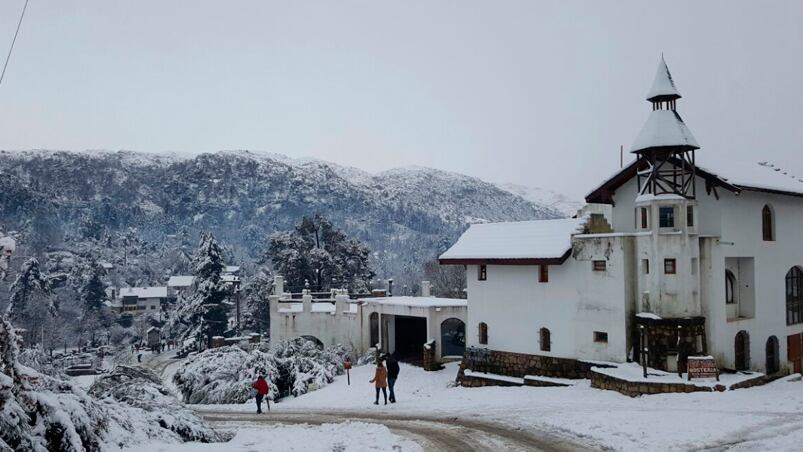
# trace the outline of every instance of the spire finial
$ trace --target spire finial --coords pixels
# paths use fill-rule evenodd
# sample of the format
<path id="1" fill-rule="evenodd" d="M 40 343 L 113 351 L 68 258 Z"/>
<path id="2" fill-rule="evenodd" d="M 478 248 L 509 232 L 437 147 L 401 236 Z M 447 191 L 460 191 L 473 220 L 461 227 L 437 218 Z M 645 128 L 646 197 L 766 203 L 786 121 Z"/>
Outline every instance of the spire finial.
<path id="1" fill-rule="evenodd" d="M 658 65 L 654 80 L 651 88 L 647 95 L 647 100 L 651 102 L 672 101 L 681 98 L 681 96 L 676 87 L 674 81 L 666 63 L 663 52 L 662 52 Z"/>

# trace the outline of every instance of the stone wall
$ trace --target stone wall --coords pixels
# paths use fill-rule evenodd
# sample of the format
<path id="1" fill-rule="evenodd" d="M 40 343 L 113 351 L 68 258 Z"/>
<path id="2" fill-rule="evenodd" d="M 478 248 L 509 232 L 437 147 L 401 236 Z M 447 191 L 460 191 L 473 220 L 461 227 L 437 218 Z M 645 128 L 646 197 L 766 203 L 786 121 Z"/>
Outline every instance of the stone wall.
<path id="1" fill-rule="evenodd" d="M 643 382 L 632 382 L 596 372 L 591 372 L 591 387 L 593 388 L 616 391 L 622 394 L 634 397 L 648 394 L 671 393 L 712 392 L 714 388 L 696 386 L 691 384 L 677 383 Z"/>
<path id="2" fill-rule="evenodd" d="M 486 363 L 471 363 L 468 352 L 463 357 L 458 374 L 458 381 L 463 382 L 463 369 L 471 369 L 478 372 L 487 372 L 502 375 L 522 378 L 527 375 L 536 375 L 559 378 L 579 379 L 590 378 L 591 367 L 600 367 L 600 365 L 571 359 L 489 350 Z"/>
<path id="3" fill-rule="evenodd" d="M 521 386 L 523 385 L 514 382 L 484 378 L 477 376 L 468 376 L 462 375 L 461 371 L 460 385 L 464 387 L 471 387 L 498 386 L 504 386 L 508 387 L 515 386 Z"/>

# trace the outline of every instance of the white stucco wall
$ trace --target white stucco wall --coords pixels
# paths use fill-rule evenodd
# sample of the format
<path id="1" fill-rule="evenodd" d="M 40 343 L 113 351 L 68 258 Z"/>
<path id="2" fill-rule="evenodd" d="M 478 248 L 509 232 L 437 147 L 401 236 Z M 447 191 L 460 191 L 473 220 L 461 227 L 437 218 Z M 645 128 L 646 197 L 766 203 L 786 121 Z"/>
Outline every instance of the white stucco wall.
<path id="1" fill-rule="evenodd" d="M 750 191 L 744 191 L 737 195 L 719 188 L 719 199 L 706 193 L 704 179 L 698 178 L 695 218 L 696 228 L 704 249 L 699 258 L 700 283 L 699 296 L 700 308 L 707 321 L 706 327 L 709 352 L 717 358 L 721 366 L 733 369 L 735 356 L 734 341 L 737 333 L 743 329 L 750 335 L 750 368 L 760 371 L 765 370 L 765 348 L 768 337 L 775 335 L 778 340 L 781 366 L 787 367 L 787 336 L 803 332 L 803 324 L 786 326 L 786 314 L 785 275 L 793 265 L 803 265 L 803 198 Z M 725 264 L 739 258 L 744 263 L 750 263 L 752 258 L 753 275 L 742 275 L 737 284 L 741 293 L 754 300 L 741 300 L 747 304 L 740 310 L 749 318 L 733 318 L 729 321 L 725 299 Z M 635 231 L 637 226 L 635 204 L 637 192 L 635 179 L 631 179 L 616 191 L 612 222 L 615 231 Z M 767 242 L 762 240 L 761 210 L 765 204 L 771 205 L 775 214 L 775 241 Z M 689 273 L 683 267 L 692 256 L 695 242 L 688 242 L 691 248 L 685 252 L 683 261 L 678 260 L 678 272 Z M 651 263 L 651 272 L 662 271 L 662 262 L 653 257 Z M 675 218 L 685 223 L 685 215 Z M 658 222 L 653 213 L 650 222 Z"/>
<path id="2" fill-rule="evenodd" d="M 619 237 L 580 240 L 581 245 L 576 245 L 575 255 L 562 264 L 549 267 L 549 282 L 543 283 L 538 282 L 539 266 L 487 266 L 487 278 L 484 282 L 477 279 L 477 266 L 467 266 L 469 304 L 467 336 L 467 345 L 484 347 L 479 341 L 479 325 L 481 321 L 488 325 L 488 348 L 494 350 L 578 359 L 600 360 L 623 362 L 627 355 L 626 315 L 628 298 L 625 280 L 626 267 L 631 264 L 626 256 L 627 239 Z M 541 327 L 549 328 L 551 337 L 551 351 L 542 351 L 539 341 Z M 592 260 L 607 260 L 606 272 L 595 272 L 592 268 Z M 594 331 L 608 333 L 608 343 L 594 343 Z"/>

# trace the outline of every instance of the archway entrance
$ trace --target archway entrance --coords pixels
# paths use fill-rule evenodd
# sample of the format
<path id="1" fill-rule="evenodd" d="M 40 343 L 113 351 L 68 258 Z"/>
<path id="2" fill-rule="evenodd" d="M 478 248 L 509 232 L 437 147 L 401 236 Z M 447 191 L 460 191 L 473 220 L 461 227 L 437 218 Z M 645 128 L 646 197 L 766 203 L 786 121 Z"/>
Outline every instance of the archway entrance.
<path id="1" fill-rule="evenodd" d="M 423 347 L 427 340 L 427 327 L 426 318 L 418 317 L 395 315 L 395 332 L 394 336 L 395 340 L 395 353 L 398 360 L 419 364 L 423 358 Z"/>
<path id="2" fill-rule="evenodd" d="M 465 323 L 457 318 L 451 318 L 444 320 L 441 324 L 441 352 L 442 356 L 462 356 L 465 351 Z"/>
<path id="3" fill-rule="evenodd" d="M 739 331 L 735 338 L 735 360 L 734 365 L 736 370 L 747 370 L 749 367 L 749 334 L 745 331 Z"/>

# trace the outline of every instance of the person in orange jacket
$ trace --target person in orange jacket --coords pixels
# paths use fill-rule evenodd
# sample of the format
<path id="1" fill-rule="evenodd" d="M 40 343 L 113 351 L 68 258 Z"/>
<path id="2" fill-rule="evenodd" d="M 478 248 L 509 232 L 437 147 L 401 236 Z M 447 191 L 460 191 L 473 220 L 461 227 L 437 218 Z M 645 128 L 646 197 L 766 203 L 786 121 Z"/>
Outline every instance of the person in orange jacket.
<path id="1" fill-rule="evenodd" d="M 387 405 L 387 369 L 383 365 L 382 360 L 377 360 L 377 365 L 374 378 L 368 382 L 374 383 L 376 391 L 376 398 L 374 404 L 378 405 L 380 390 L 383 394 L 384 398 L 384 404 Z"/>
<path id="2" fill-rule="evenodd" d="M 252 388 L 256 389 L 257 395 L 256 393 L 257 414 L 262 414 L 261 405 L 264 398 L 268 395 L 269 391 L 269 386 L 263 375 L 259 375 L 256 381 L 252 384 Z"/>

